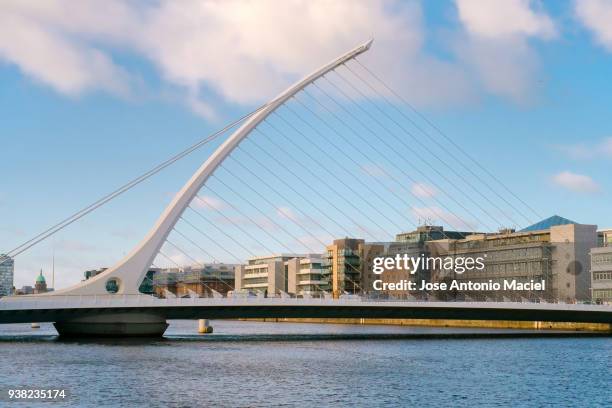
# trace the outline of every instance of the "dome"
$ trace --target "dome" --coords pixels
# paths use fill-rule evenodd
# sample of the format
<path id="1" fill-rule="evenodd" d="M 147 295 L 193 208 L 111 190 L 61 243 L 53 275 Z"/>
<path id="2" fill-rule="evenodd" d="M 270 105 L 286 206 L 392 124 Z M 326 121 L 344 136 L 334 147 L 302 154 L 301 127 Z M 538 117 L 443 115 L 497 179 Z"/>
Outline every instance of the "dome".
<path id="1" fill-rule="evenodd" d="M 46 283 L 46 281 L 43 275 L 42 276 L 42 271 L 41 271 L 39 276 L 36 279 L 36 283 Z"/>

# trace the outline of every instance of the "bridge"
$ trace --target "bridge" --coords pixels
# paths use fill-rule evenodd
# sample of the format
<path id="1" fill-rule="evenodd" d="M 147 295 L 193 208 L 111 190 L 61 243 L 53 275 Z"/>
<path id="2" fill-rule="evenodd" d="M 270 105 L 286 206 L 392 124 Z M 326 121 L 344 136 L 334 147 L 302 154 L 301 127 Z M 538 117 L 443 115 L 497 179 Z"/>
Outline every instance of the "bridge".
<path id="1" fill-rule="evenodd" d="M 555 303 L 396 301 L 373 300 L 358 296 L 336 299 L 326 296 L 317 299 L 280 297 L 226 298 L 172 298 L 162 299 L 140 293 L 139 288 L 147 272 L 160 254 L 165 256 L 161 248 L 168 243 L 190 258 L 190 256 L 168 240 L 169 234 L 175 230 L 178 222 L 185 219 L 185 213 L 195 199 L 200 199 L 198 193 L 221 165 L 250 134 L 261 130 L 257 127 L 305 88 L 315 84 L 318 80 L 369 50 L 372 44 L 371 40 L 339 56 L 296 83 L 245 118 L 239 128 L 227 138 L 193 175 L 176 195 L 147 235 L 131 252 L 112 267 L 92 278 L 67 288 L 44 294 L 23 296 L 9 296 L 0 299 L 0 323 L 53 322 L 61 335 L 162 335 L 167 326 L 166 319 L 298 318 L 374 318 L 502 320 L 602 323 L 612 324 L 612 307 L 600 305 Z M 379 123 L 379 119 L 366 113 L 360 116 L 352 115 L 352 119 L 370 131 L 365 119 Z M 456 219 L 451 210 L 445 215 L 441 211 L 431 210 L 451 226 Z M 358 218 L 367 218 L 362 209 L 348 200 Z M 490 215 L 471 194 L 462 193 L 486 214 Z M 349 220 L 366 233 L 375 235 L 358 220 Z M 338 87 L 337 96 L 351 100 L 351 96 Z M 389 220 L 374 203 L 366 202 L 368 206 Z M 30 247 L 33 243 L 27 242 L 13 254 Z M 365 193 L 372 194 L 367 183 L 362 183 Z M 294 217 L 282 214 L 303 229 Z M 423 195 L 410 192 L 421 203 Z M 379 153 L 377 146 L 370 146 L 371 150 Z M 75 220 L 90 210 L 77 214 Z M 341 138 L 341 133 L 330 127 Z M 401 167 L 402 174 L 409 176 Z M 290 235 L 295 235 L 278 226 Z M 288 121 L 285 126 L 293 127 Z M 392 188 L 388 190 L 396 196 Z"/>
<path id="2" fill-rule="evenodd" d="M 166 319 L 228 319 L 251 318 L 360 318 L 383 319 L 438 319 L 572 322 L 612 324 L 612 308 L 600 305 L 519 303 L 513 302 L 446 302 L 376 301 L 356 297 L 345 299 L 325 299 L 267 298 L 258 297 L 244 298 L 170 298 L 162 299 L 144 295 L 87 295 L 83 296 L 23 297 L 0 303 L 0 323 L 53 322 L 61 334 L 88 334 L 88 329 L 94 335 L 153 335 L 163 333 L 167 326 Z"/>

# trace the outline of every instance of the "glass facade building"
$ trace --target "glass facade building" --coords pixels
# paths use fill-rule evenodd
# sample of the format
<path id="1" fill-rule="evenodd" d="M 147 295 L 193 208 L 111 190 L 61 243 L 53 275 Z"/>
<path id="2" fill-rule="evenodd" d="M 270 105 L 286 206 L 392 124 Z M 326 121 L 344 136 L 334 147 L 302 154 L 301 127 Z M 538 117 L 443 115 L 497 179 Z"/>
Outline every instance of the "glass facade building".
<path id="1" fill-rule="evenodd" d="M 0 254 L 0 296 L 6 296 L 12 294 L 14 275 L 14 261 L 12 258 L 8 257 L 3 254 Z"/>

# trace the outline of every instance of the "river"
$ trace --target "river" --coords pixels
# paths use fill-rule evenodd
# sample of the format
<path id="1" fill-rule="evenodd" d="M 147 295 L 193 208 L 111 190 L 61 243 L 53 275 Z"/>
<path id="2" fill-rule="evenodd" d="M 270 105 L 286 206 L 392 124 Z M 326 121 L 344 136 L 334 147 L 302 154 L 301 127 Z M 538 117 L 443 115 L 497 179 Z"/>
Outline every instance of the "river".
<path id="1" fill-rule="evenodd" d="M 38 404 L 45 407 L 54 406 L 113 407 L 117 406 L 238 407 L 269 406 L 300 407 L 323 406 L 568 406 L 612 406 L 612 337 L 540 336 L 534 333 L 507 330 L 275 323 L 228 321 L 213 321 L 214 334 L 197 335 L 197 321 L 172 321 L 164 339 L 59 340 L 51 324 L 43 324 L 36 330 L 22 324 L 0 326 L 0 391 L 17 388 L 61 388 L 68 391 L 64 402 Z M 20 403 L 7 403 L 5 397 L 0 406 L 26 406 Z M 32 400 L 27 406 L 38 406 Z"/>

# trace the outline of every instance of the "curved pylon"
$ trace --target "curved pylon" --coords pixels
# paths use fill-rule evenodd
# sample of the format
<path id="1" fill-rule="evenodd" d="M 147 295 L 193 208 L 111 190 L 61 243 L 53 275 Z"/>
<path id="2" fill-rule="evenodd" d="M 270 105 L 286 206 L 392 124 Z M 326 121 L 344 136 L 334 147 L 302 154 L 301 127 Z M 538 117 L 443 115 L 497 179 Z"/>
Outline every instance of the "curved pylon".
<path id="1" fill-rule="evenodd" d="M 374 40 L 369 40 L 340 56 L 312 73 L 290 87 L 253 115 L 238 129 L 210 156 L 176 195 L 147 235 L 132 251 L 114 266 L 87 281 L 81 282 L 71 287 L 46 294 L 47 296 L 62 295 L 96 295 L 107 294 L 106 283 L 111 279 L 116 279 L 119 285 L 117 294 L 139 294 L 138 289 L 155 257 L 171 231 L 187 207 L 210 176 L 223 161 L 254 128 L 291 97 L 314 81 L 336 68 L 368 50 Z"/>

